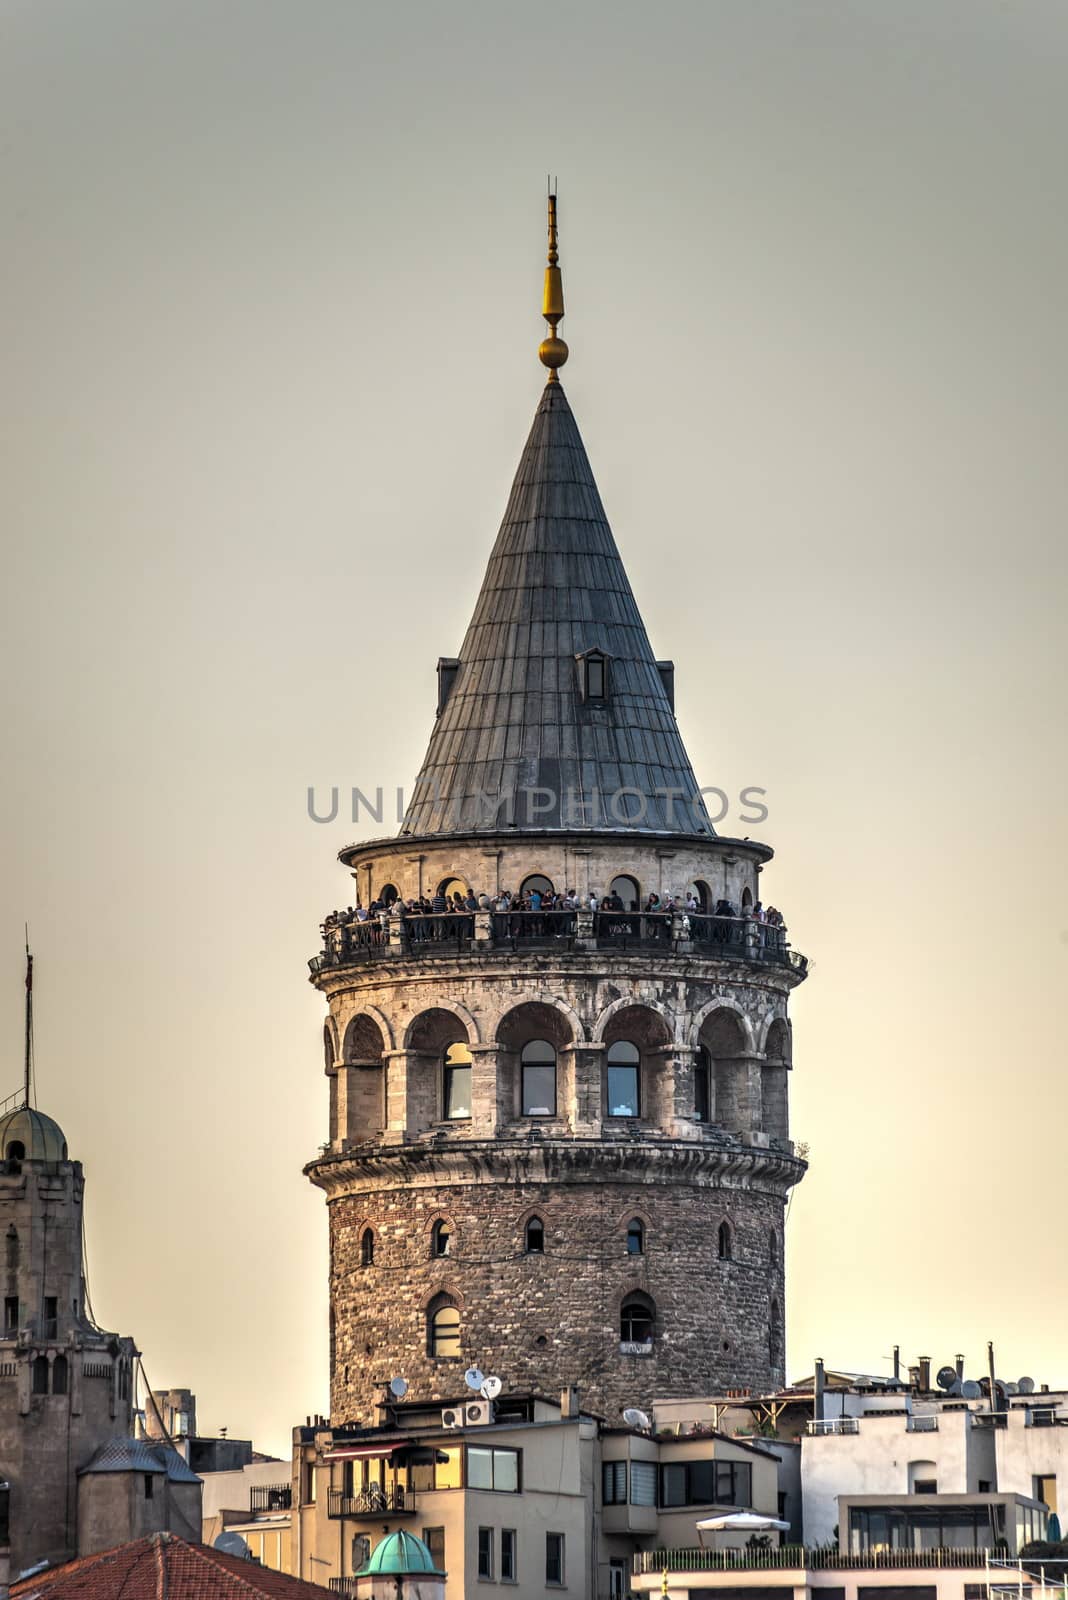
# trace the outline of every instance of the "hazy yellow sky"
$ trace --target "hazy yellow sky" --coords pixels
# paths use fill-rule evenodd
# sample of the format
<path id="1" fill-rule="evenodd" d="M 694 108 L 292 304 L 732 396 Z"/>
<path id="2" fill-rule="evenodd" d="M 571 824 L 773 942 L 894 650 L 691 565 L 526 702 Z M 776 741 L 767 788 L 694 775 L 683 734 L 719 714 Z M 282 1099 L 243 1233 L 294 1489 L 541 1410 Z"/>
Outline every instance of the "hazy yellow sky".
<path id="1" fill-rule="evenodd" d="M 434 714 L 436 656 L 458 649 L 538 394 L 544 174 L 558 172 L 570 359 L 565 383 L 656 652 L 676 659 L 680 724 L 702 783 L 766 788 L 776 860 L 764 881 L 814 968 L 796 1001 L 793 1124 L 813 1163 L 789 1214 L 789 1368 L 882 1366 L 892 1348 L 979 1363 L 991 1336 L 1004 1376 L 1068 1382 L 1066 1325 L 1064 684 L 1068 15 L 1062 0 L 699 0 L 374 5 L 350 0 L 5 0 L 0 45 L 4 219 L 2 485 L 5 538 L 2 1027 L 10 1089 L 20 1082 L 23 918 L 38 950 L 38 1103 L 58 1117 L 86 1168 L 91 1287 L 99 1318 L 140 1340 L 152 1383 L 195 1388 L 203 1424 L 285 1451 L 290 1425 L 326 1405 L 326 1206 L 300 1172 L 327 1132 L 319 999 L 305 981 L 321 915 L 351 894 L 334 854 L 355 830 L 307 820 L 306 787 L 411 784 Z"/>

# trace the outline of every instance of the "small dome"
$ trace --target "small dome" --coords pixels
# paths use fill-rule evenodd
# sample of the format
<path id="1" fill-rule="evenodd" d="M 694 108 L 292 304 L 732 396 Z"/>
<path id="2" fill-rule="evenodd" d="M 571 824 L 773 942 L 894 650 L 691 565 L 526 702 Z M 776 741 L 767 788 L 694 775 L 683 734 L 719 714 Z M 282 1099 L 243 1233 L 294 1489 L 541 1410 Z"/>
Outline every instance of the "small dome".
<path id="1" fill-rule="evenodd" d="M 0 1158 L 7 1159 L 59 1162 L 68 1159 L 66 1138 L 56 1122 L 36 1109 L 24 1105 L 0 1117 Z"/>
<path id="2" fill-rule="evenodd" d="M 404 1530 L 399 1530 L 388 1535 L 377 1545 L 368 1561 L 359 1571 L 358 1576 L 378 1574 L 395 1574 L 399 1575 L 425 1573 L 436 1574 L 440 1571 L 435 1567 L 433 1557 L 428 1547 L 423 1541 Z"/>

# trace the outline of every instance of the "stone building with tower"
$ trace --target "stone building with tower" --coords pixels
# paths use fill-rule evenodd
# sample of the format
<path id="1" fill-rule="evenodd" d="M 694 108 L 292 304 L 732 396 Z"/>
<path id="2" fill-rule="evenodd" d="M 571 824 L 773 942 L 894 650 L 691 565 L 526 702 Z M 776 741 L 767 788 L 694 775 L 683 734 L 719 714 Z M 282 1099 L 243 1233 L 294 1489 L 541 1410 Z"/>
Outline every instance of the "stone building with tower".
<path id="1" fill-rule="evenodd" d="M 132 1431 L 136 1399 L 135 1366 L 139 1354 L 133 1340 L 98 1327 L 86 1291 L 83 1222 L 84 1174 L 57 1122 L 32 1105 L 32 959 L 27 951 L 25 1082 L 22 1094 L 11 1097 L 0 1115 L 0 1236 L 3 1242 L 3 1320 L 0 1326 L 0 1527 L 8 1528 L 11 1578 L 31 1567 L 61 1563 L 113 1544 L 163 1530 L 198 1534 L 201 1520 L 201 1481 L 169 1444 L 134 1441 Z"/>
<path id="2" fill-rule="evenodd" d="M 541 357 L 550 370 L 460 655 L 439 660 L 436 721 L 400 835 L 342 851 L 367 920 L 333 921 L 311 976 L 329 1006 L 324 1036 L 330 1103 L 329 1143 L 306 1173 L 326 1194 L 329 1216 L 331 1425 L 370 1423 L 385 1384 L 401 1374 L 421 1400 L 452 1396 L 470 1363 L 500 1374 L 508 1390 L 551 1395 L 580 1384 L 585 1405 L 609 1419 L 661 1397 L 775 1387 L 784 1370 L 784 1204 L 806 1167 L 789 1139 L 790 994 L 806 973 L 782 926 L 761 920 L 762 875 L 773 853 L 763 842 L 719 836 L 710 822 L 674 716 L 674 667 L 653 653 L 557 371 L 568 355 L 557 329 L 563 306 L 553 201 Z"/>

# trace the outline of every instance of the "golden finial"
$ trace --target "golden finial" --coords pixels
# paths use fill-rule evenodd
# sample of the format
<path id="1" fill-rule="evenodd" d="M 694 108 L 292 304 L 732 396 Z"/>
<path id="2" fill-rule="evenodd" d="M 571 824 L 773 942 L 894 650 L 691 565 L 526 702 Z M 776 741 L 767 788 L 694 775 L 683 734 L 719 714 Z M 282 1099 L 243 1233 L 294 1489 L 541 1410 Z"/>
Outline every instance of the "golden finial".
<path id="1" fill-rule="evenodd" d="M 550 332 L 539 347 L 539 359 L 550 370 L 549 383 L 558 383 L 558 369 L 567 361 L 569 351 L 566 343 L 557 336 L 557 325 L 564 315 L 564 306 L 561 269 L 558 265 L 556 195 L 551 188 L 548 197 L 548 260 L 545 277 L 542 315 L 549 324 Z"/>

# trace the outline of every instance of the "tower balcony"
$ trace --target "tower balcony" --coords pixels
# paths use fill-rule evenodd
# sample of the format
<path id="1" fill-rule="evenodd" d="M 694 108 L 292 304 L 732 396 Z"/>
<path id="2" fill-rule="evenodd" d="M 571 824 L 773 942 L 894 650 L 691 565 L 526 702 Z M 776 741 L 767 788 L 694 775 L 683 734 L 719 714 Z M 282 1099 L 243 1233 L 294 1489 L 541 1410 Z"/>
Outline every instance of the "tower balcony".
<path id="1" fill-rule="evenodd" d="M 383 912 L 364 921 L 353 920 L 325 926 L 323 948 L 308 964 L 313 978 L 327 971 L 376 963 L 549 951 L 566 952 L 658 953 L 671 956 L 758 964 L 788 969 L 799 981 L 807 975 L 807 958 L 789 945 L 785 926 L 772 926 L 753 918 L 682 912 L 629 912 L 552 909 L 544 911 Z"/>

